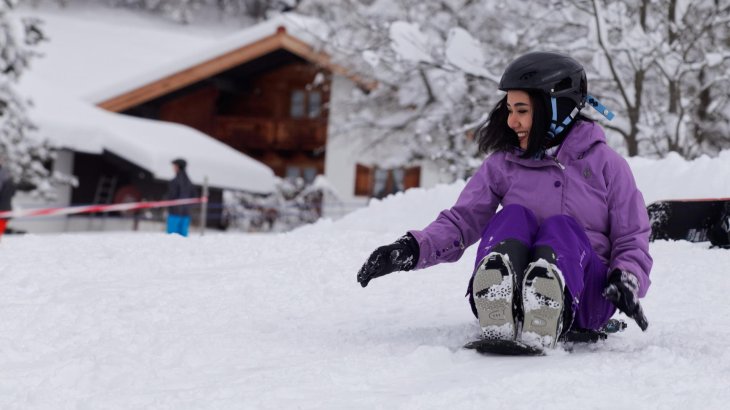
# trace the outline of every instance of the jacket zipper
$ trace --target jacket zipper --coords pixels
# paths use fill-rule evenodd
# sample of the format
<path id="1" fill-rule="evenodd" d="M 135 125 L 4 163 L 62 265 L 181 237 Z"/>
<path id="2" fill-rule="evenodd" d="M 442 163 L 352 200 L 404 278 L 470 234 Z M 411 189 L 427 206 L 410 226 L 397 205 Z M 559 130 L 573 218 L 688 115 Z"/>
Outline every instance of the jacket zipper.
<path id="1" fill-rule="evenodd" d="M 555 163 L 563 170 L 565 170 L 566 169 L 563 164 L 559 161 L 557 157 L 555 157 L 553 158 Z"/>

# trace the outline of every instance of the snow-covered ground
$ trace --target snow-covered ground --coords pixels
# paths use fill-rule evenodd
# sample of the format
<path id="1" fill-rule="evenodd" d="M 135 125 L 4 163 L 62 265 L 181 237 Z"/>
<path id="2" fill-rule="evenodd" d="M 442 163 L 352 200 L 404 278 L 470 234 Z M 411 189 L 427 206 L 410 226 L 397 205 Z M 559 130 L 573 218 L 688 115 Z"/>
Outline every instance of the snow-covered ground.
<path id="1" fill-rule="evenodd" d="M 83 234 L 4 236 L 0 245 L 0 409 L 444 409 L 553 409 L 586 408 L 726 409 L 730 404 L 730 355 L 726 346 L 729 339 L 730 250 L 709 249 L 707 243 L 657 242 L 650 247 L 654 259 L 653 284 L 643 304 L 651 326 L 644 334 L 631 322 L 628 330 L 596 345 L 577 346 L 572 353 L 557 351 L 545 357 L 486 357 L 460 347 L 480 332 L 464 296 L 474 259 L 473 248 L 457 263 L 382 277 L 363 289 L 355 281 L 356 270 L 375 247 L 392 241 L 409 228 L 422 228 L 456 199 L 463 182 L 427 190 L 417 189 L 376 202 L 337 221 L 323 221 L 287 234 L 267 235 L 212 234 L 185 238 L 149 233 Z M 629 160 L 647 202 L 665 198 L 730 197 L 730 151 L 716 159 L 702 158 L 688 163 L 674 156 L 660 161 L 637 158 Z M 158 26 L 137 23 L 139 33 L 167 44 L 185 44 L 163 52 L 174 54 L 213 40 L 217 34 L 178 43 L 151 32 Z M 106 85 L 71 70 L 60 77 L 81 97 Z M 75 41 L 88 40 L 83 31 L 62 30 L 65 12 L 47 12 L 49 36 L 77 36 Z M 127 75 L 126 53 L 117 60 L 96 59 L 87 64 L 109 65 Z M 55 67 L 38 62 L 38 74 L 58 74 Z M 171 57 L 159 52 L 139 56 L 149 62 Z M 79 51 L 70 42 L 67 51 L 72 59 Z M 95 15 L 89 14 L 89 24 L 104 25 Z M 130 37 L 129 32 L 119 32 L 117 38 Z"/>
<path id="2" fill-rule="evenodd" d="M 577 346 L 572 353 L 559 351 L 544 357 L 486 357 L 460 347 L 480 332 L 464 296 L 475 252 L 472 247 L 458 263 L 440 265 L 426 270 L 393 274 L 373 281 L 365 290 L 356 283 L 355 272 L 374 247 L 391 241 L 407 229 L 423 227 L 454 200 L 463 183 L 426 190 L 417 189 L 372 204 L 335 222 L 323 221 L 287 234 L 267 235 L 211 234 L 187 238 L 145 233 L 5 236 L 0 246 L 0 409 L 294 409 L 592 408 L 725 409 L 730 401 L 730 354 L 726 346 L 730 336 L 729 280 L 730 250 L 709 249 L 707 243 L 657 242 L 650 247 L 655 260 L 652 288 L 643 304 L 651 326 L 644 334 L 632 322 L 628 330 L 596 345 Z"/>

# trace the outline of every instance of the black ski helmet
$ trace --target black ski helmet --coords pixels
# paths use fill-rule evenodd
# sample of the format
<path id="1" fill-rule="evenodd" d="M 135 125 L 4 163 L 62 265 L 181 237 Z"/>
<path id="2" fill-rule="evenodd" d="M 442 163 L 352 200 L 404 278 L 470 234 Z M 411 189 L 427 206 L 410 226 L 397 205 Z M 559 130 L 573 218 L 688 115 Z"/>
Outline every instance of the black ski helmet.
<path id="1" fill-rule="evenodd" d="M 539 90 L 554 98 L 566 98 L 572 101 L 576 108 L 583 108 L 587 94 L 587 81 L 585 71 L 582 65 L 571 57 L 555 52 L 530 52 L 519 57 L 508 65 L 499 83 L 499 89 L 503 91 L 514 90 Z"/>

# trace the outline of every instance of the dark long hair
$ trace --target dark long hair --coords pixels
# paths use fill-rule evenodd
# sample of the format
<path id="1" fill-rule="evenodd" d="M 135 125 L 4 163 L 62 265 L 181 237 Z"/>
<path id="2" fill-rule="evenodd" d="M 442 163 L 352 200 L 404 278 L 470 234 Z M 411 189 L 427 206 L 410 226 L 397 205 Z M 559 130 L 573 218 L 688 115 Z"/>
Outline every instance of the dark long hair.
<path id="1" fill-rule="evenodd" d="M 530 158 L 550 146 L 559 145 L 577 121 L 593 121 L 580 114 L 556 139 L 550 139 L 548 135 L 551 113 L 548 96 L 539 90 L 525 90 L 528 94 L 532 103 L 533 117 L 527 148 L 521 157 Z M 493 108 L 485 122 L 481 124 L 477 130 L 477 139 L 480 152 L 487 153 L 498 151 L 511 151 L 520 146 L 516 133 L 508 125 L 507 95 L 505 95 Z"/>
<path id="2" fill-rule="evenodd" d="M 480 125 L 477 131 L 477 135 L 480 152 L 487 153 L 498 151 L 510 151 L 519 146 L 518 136 L 508 125 L 507 95 L 505 95 L 494 107 L 486 121 Z M 536 90 L 526 90 L 531 100 L 533 115 L 527 150 L 523 153 L 522 157 L 531 157 L 537 152 L 543 149 L 549 128 L 549 110 L 545 94 Z"/>

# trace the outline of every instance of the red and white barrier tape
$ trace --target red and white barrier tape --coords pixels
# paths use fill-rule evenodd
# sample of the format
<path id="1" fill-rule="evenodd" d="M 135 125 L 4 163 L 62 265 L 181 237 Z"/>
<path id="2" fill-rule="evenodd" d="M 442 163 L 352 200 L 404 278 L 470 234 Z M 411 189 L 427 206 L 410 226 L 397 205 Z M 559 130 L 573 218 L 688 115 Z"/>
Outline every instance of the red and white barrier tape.
<path id="1" fill-rule="evenodd" d="M 182 205 L 201 203 L 207 202 L 207 197 L 201 197 L 197 198 L 191 198 L 172 200 L 141 202 L 123 203 L 107 205 L 93 205 L 36 209 L 9 211 L 0 212 L 0 218 L 6 219 L 13 218 L 31 217 L 52 216 L 85 213 L 112 212 L 164 207 Z"/>

